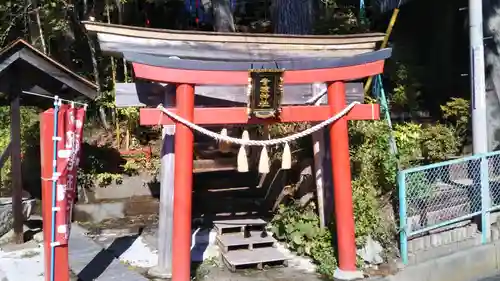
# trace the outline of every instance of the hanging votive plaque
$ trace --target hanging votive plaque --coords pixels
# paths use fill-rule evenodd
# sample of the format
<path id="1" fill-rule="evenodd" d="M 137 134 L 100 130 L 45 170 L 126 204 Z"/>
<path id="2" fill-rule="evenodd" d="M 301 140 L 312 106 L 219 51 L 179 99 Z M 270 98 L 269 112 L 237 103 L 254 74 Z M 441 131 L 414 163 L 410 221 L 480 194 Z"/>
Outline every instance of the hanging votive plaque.
<path id="1" fill-rule="evenodd" d="M 283 78 L 284 70 L 280 69 L 251 69 L 249 72 L 249 83 L 247 91 L 248 97 L 248 114 L 249 118 L 255 117 L 260 119 L 277 118 L 281 110 L 281 102 L 283 95 Z"/>

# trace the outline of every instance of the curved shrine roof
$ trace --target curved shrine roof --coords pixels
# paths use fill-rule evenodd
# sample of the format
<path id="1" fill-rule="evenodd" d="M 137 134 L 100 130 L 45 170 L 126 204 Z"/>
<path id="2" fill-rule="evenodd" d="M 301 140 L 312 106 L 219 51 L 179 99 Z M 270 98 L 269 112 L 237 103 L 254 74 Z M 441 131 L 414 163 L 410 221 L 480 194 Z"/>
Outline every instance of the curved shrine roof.
<path id="1" fill-rule="evenodd" d="M 371 52 L 376 48 L 376 44 L 384 39 L 384 33 L 375 33 L 344 35 L 286 35 L 264 34 L 227 33 L 170 30 L 146 28 L 91 22 L 82 22 L 89 33 L 97 35 L 101 49 L 105 53 L 121 56 L 125 53 L 149 54 L 158 57 L 176 56 L 184 59 L 197 60 L 246 61 L 266 61 L 297 60 L 311 58 L 331 58 L 346 57 Z"/>

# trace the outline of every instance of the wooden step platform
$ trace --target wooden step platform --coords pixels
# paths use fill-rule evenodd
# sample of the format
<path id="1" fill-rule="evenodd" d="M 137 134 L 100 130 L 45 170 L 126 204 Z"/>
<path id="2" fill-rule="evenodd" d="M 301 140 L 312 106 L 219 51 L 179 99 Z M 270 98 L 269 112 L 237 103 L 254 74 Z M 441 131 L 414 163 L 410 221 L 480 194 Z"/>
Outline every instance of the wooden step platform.
<path id="1" fill-rule="evenodd" d="M 244 250 L 230 251 L 226 253 L 222 253 L 222 258 L 227 267 L 232 271 L 234 271 L 237 269 L 251 267 L 255 266 L 258 269 L 263 269 L 267 265 L 274 266 L 278 265 L 287 266 L 287 260 L 289 259 L 275 248 L 257 248 L 259 249 L 248 250 Z"/>
<path id="2" fill-rule="evenodd" d="M 250 230 L 264 230 L 267 222 L 261 219 L 240 219 L 236 220 L 226 220 L 214 221 L 214 225 L 215 229 L 219 235 L 229 232 L 243 232 L 246 226 L 250 226 Z"/>
<path id="3" fill-rule="evenodd" d="M 217 242 L 223 253 L 227 253 L 228 251 L 245 249 L 250 250 L 266 247 L 274 247 L 277 241 L 269 233 L 266 237 L 262 237 L 262 231 L 251 231 L 251 236 L 246 238 L 244 236 L 243 232 L 225 234 L 217 236 Z"/>

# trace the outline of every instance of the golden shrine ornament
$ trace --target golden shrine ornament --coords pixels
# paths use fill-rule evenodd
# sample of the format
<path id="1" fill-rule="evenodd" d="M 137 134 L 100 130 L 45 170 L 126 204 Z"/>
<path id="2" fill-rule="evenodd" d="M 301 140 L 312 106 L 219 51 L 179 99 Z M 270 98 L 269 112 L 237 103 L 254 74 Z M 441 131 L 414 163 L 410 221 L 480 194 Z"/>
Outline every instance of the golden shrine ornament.
<path id="1" fill-rule="evenodd" d="M 284 69 L 249 69 L 249 75 L 247 91 L 248 98 L 247 111 L 249 119 L 253 117 L 262 119 L 277 118 L 281 110 L 281 104 L 284 90 L 283 89 L 283 79 Z"/>

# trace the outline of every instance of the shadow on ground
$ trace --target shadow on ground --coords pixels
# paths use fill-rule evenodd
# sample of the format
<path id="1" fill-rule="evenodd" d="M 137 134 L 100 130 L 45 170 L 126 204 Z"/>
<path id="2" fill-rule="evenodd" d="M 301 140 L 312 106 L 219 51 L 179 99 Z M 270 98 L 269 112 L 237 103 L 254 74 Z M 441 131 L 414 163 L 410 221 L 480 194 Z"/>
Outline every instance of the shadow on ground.
<path id="1" fill-rule="evenodd" d="M 77 274 L 78 278 L 78 281 L 87 281 L 96 280 L 108 267 L 114 260 L 116 258 L 117 258 L 130 248 L 130 247 L 140 235 L 142 231 L 138 233 L 130 236 L 120 237 L 114 240 L 110 246 L 102 250 L 94 257 L 92 261 L 83 268 L 81 272 Z"/>

